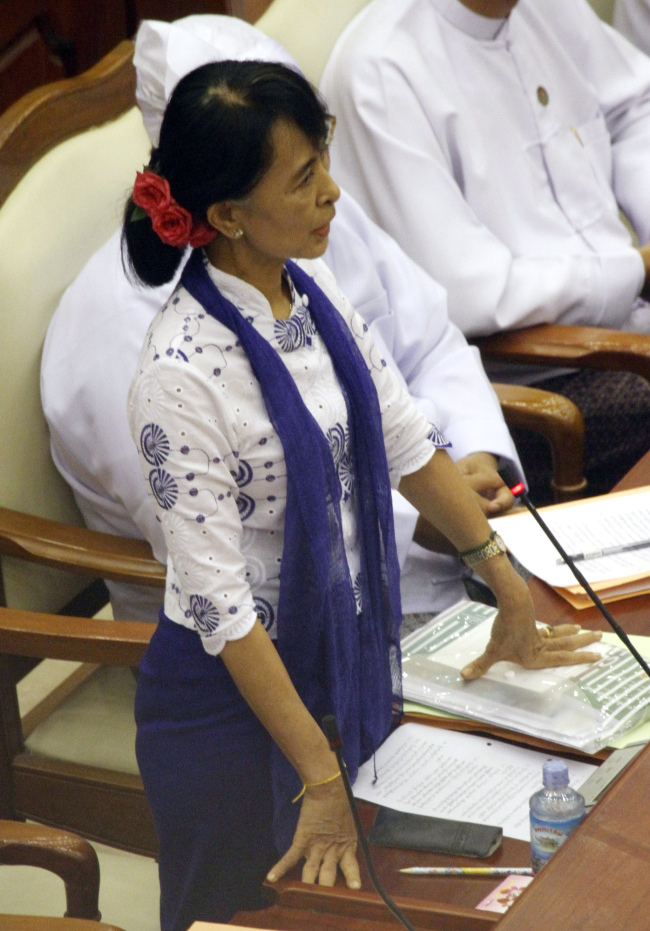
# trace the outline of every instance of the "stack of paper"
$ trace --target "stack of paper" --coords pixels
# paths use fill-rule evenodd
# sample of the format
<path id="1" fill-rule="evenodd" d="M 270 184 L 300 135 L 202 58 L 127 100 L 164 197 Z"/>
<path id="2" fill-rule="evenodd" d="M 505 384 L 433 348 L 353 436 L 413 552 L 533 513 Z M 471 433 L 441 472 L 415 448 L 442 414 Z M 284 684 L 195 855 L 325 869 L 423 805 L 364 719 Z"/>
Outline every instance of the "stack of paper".
<path id="1" fill-rule="evenodd" d="M 496 609 L 466 600 L 457 604 L 402 640 L 403 674 L 403 693 L 405 698 L 475 720 L 479 720 L 593 754 L 650 718 L 650 681 L 624 647 L 602 641 L 586 648 L 602 655 L 600 662 L 529 671 L 511 662 L 497 662 L 482 678 L 468 682 L 461 678 L 460 669 L 485 651 Z"/>
<path id="2" fill-rule="evenodd" d="M 540 513 L 567 553 L 574 558 L 579 569 L 602 600 L 606 602 L 650 592 L 650 486 L 628 491 L 541 508 Z M 493 528 L 499 532 L 510 551 L 527 570 L 550 585 L 575 608 L 589 608 L 592 603 L 539 525 L 527 511 L 519 511 L 490 521 Z"/>

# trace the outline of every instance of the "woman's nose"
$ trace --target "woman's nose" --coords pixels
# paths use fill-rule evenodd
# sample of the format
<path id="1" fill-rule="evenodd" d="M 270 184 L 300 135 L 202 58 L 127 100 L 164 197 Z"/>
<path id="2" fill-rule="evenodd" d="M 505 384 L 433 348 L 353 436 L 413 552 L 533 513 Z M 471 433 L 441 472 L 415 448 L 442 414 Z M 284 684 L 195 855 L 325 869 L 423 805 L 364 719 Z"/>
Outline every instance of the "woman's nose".
<path id="1" fill-rule="evenodd" d="M 332 203 L 336 202 L 340 197 L 340 189 L 334 181 L 328 171 L 325 171 L 325 176 L 322 190 L 321 199 L 323 203 L 331 202 Z"/>

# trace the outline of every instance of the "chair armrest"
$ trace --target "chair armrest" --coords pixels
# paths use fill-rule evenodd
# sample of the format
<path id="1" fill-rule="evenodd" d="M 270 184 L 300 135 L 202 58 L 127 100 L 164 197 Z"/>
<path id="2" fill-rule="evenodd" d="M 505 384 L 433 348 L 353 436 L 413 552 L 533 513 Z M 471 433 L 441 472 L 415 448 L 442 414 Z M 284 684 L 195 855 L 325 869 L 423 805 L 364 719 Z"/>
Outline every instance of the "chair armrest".
<path id="1" fill-rule="evenodd" d="M 650 336 L 606 329 L 548 324 L 494 334 L 490 336 L 471 339 L 470 342 L 478 347 L 484 362 L 518 363 L 627 371 L 650 379 Z"/>
<path id="2" fill-rule="evenodd" d="M 528 429 L 543 435 L 550 443 L 553 460 L 553 475 L 551 483 L 558 501 L 572 500 L 584 493 L 587 483 L 583 473 L 584 461 L 584 422 L 580 411 L 574 403 L 562 395 L 531 387 L 505 384 L 493 384 L 508 426 Z"/>
<path id="3" fill-rule="evenodd" d="M 46 614 L 0 607 L 0 654 L 61 659 L 108 665 L 136 666 L 142 657 L 156 626 L 152 623 L 123 621 L 114 621 Z"/>
<path id="4" fill-rule="evenodd" d="M 95 577 L 155 587 L 164 587 L 166 568 L 154 559 L 150 546 L 145 541 L 96 532 L 80 527 L 61 523 L 0 507 L 0 554 L 12 556 L 62 569 L 87 573 Z"/>
<path id="5" fill-rule="evenodd" d="M 100 880 L 98 859 L 94 849 L 88 842 L 70 832 L 34 824 L 3 820 L 0 824 L 0 864 L 23 865 L 39 867 L 56 874 L 63 880 L 66 890 L 66 917 L 85 919 L 97 921 L 101 918 L 98 907 L 99 887 Z"/>

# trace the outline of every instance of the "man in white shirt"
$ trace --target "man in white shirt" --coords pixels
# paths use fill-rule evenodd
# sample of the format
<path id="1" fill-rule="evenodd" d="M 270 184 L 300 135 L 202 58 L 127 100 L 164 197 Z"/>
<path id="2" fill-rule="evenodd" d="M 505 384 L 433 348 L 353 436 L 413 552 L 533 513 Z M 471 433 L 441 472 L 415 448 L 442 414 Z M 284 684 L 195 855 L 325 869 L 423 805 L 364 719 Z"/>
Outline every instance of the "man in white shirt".
<path id="1" fill-rule="evenodd" d="M 584 0 L 376 0 L 362 10 L 341 36 L 324 71 L 322 88 L 338 122 L 332 161 L 334 175 L 423 268 L 447 288 L 450 316 L 469 337 L 546 322 L 592 325 L 650 334 L 650 305 L 641 297 L 650 264 L 650 247 L 635 248 L 617 210 L 622 207 L 643 245 L 650 237 L 650 61 L 598 18 Z M 585 396 L 596 393 L 595 410 L 583 407 L 588 429 L 588 457 L 605 452 L 620 460 L 624 450 L 633 461 L 650 446 L 650 388 L 634 376 L 584 372 L 549 384 L 583 405 Z M 548 370 L 495 370 L 500 379 L 534 382 L 549 376 Z M 636 415 L 622 426 L 621 445 L 611 437 L 634 402 Z"/>
<path id="2" fill-rule="evenodd" d="M 176 283 L 152 290 L 136 289 L 124 276 L 117 232 L 91 259 L 67 291 L 52 320 L 44 348 L 42 368 L 42 400 L 50 429 L 54 462 L 73 489 L 86 523 L 92 529 L 148 539 L 158 560 L 167 561 L 163 536 L 148 498 L 126 419 L 126 397 L 148 325 Z M 397 368 L 420 408 L 454 445 L 450 451 L 491 514 L 509 508 L 513 500 L 496 473 L 496 457 L 518 461 L 495 395 L 482 369 L 478 356 L 447 317 L 445 291 L 410 260 L 389 236 L 374 225 L 351 198 L 342 193 L 325 258 L 343 290 L 368 323 L 375 340 Z M 137 40 L 138 97 L 148 131 L 155 144 L 165 98 L 183 72 L 208 60 L 229 57 L 259 57 L 287 60 L 286 53 L 247 24 L 226 17 L 191 17 L 176 24 L 143 24 Z M 401 565 L 403 608 L 409 614 L 439 611 L 464 595 L 463 571 L 455 557 L 432 554 L 412 541 L 421 538 L 416 512 L 395 492 L 396 532 Z M 161 601 L 161 593 L 113 583 L 109 585 L 115 617 L 154 620 Z"/>
<path id="3" fill-rule="evenodd" d="M 615 0 L 612 20 L 614 27 L 618 30 L 646 54 L 650 54 L 650 0 Z"/>

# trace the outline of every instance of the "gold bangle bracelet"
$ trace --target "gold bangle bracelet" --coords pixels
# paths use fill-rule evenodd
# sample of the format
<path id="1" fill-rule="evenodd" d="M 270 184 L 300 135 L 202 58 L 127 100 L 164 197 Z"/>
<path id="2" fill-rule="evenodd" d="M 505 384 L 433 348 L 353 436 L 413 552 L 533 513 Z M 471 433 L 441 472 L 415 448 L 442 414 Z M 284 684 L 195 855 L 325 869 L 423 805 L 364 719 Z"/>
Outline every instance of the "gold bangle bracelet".
<path id="1" fill-rule="evenodd" d="M 302 788 L 300 792 L 292 801 L 293 804 L 298 801 L 303 795 L 308 788 L 316 787 L 330 783 L 334 781 L 342 775 L 340 769 L 336 774 L 323 780 L 311 783 L 304 783 Z"/>

